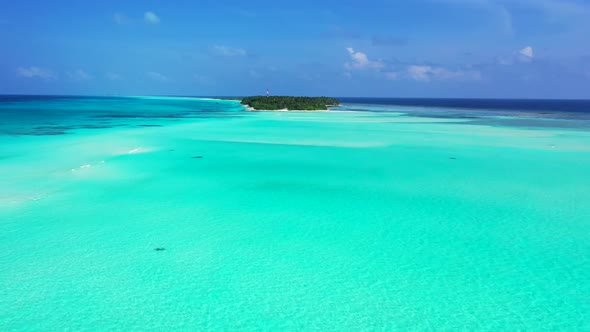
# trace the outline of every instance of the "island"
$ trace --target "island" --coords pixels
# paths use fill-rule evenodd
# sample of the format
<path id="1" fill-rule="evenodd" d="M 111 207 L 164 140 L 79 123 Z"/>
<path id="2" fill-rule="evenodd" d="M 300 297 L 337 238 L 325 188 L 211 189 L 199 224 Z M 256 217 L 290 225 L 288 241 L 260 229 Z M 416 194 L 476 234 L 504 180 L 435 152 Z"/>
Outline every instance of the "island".
<path id="1" fill-rule="evenodd" d="M 252 110 L 289 110 L 312 111 L 328 110 L 328 107 L 333 106 L 337 106 L 341 103 L 338 99 L 327 97 L 306 97 L 284 96 L 254 96 L 242 98 L 241 104 L 248 106 Z"/>

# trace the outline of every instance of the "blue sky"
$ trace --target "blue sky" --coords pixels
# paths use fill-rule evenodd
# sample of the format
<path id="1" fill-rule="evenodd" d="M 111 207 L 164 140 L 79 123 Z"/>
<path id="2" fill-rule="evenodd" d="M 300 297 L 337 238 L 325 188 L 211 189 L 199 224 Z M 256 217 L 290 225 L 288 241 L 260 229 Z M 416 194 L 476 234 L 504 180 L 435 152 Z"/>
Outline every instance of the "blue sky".
<path id="1" fill-rule="evenodd" d="M 349 96 L 423 97 L 590 98 L 590 0 L 411 0 L 268 1 L 264 0 L 236 1 L 113 1 L 63 1 L 0 0 L 0 93 L 37 94 L 83 94 L 234 95 L 263 94 L 268 86 L 273 94 Z"/>

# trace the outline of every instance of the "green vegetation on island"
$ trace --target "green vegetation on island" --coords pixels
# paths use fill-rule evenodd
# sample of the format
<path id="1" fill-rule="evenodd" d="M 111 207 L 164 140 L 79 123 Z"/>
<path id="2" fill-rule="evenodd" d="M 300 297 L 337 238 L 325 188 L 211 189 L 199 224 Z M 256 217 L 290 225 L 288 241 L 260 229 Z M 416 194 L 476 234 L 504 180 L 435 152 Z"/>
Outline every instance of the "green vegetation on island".
<path id="1" fill-rule="evenodd" d="M 242 99 L 241 103 L 250 107 L 256 110 L 281 110 L 285 109 L 290 110 L 327 110 L 329 106 L 338 106 L 340 103 L 338 99 L 326 97 L 304 97 L 282 96 L 254 96 L 252 97 L 247 97 Z"/>

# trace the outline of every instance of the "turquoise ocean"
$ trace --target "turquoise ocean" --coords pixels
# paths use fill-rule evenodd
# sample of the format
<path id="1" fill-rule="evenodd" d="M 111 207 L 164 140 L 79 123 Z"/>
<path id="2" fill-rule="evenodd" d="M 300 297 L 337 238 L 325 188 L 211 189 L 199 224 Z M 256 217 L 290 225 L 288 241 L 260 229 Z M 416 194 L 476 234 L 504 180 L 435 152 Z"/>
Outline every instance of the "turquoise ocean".
<path id="1" fill-rule="evenodd" d="M 590 331 L 590 120 L 582 114 L 563 112 L 444 108 L 352 101 L 326 112 L 247 112 L 237 101 L 193 98 L 140 97 L 56 97 L 0 96 L 0 331 L 223 331 L 238 330 L 297 331 Z"/>

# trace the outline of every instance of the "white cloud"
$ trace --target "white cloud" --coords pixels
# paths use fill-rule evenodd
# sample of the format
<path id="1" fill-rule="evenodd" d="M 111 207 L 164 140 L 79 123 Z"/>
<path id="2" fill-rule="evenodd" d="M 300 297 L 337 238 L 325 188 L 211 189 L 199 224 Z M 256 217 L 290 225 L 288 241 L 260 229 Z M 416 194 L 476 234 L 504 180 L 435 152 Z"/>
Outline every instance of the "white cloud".
<path id="1" fill-rule="evenodd" d="M 453 70 L 442 67 L 435 67 L 424 65 L 412 65 L 407 67 L 407 76 L 411 79 L 417 81 L 428 82 L 434 80 L 481 80 L 481 74 L 479 71 L 471 70 Z"/>
<path id="2" fill-rule="evenodd" d="M 112 81 L 118 81 L 123 79 L 121 75 L 117 73 L 112 72 L 108 72 L 107 74 L 106 72 L 106 78 Z"/>
<path id="3" fill-rule="evenodd" d="M 91 75 L 84 71 L 80 69 L 78 69 L 76 70 L 71 72 L 67 72 L 66 74 L 69 79 L 76 81 L 85 81 L 92 80 L 93 78 Z"/>
<path id="4" fill-rule="evenodd" d="M 430 81 L 430 74 L 432 70 L 432 67 L 428 66 L 423 66 L 413 65 L 408 67 L 407 72 L 410 78 L 419 81 Z"/>
<path id="5" fill-rule="evenodd" d="M 396 80 L 400 78 L 400 73 L 391 71 L 385 73 L 385 77 L 390 80 Z"/>
<path id="6" fill-rule="evenodd" d="M 216 46 L 211 47 L 211 51 L 215 54 L 221 56 L 232 57 L 247 56 L 247 53 L 248 54 L 246 50 L 241 48 L 234 48 L 226 46 L 218 45 L 214 45 Z"/>
<path id="7" fill-rule="evenodd" d="M 504 66 L 512 65 L 514 62 L 512 57 L 509 58 L 504 56 L 498 56 L 500 57 L 496 57 L 495 62 L 496 64 Z"/>
<path id="8" fill-rule="evenodd" d="M 365 53 L 356 51 L 352 48 L 346 48 L 352 60 L 344 64 L 347 70 L 343 75 L 348 78 L 352 77 L 350 71 L 354 69 L 375 69 L 385 78 L 389 80 L 396 80 L 407 79 L 417 81 L 428 82 L 437 80 L 440 81 L 460 80 L 465 81 L 476 81 L 482 79 L 481 73 L 477 70 L 472 69 L 470 66 L 463 66 L 454 70 L 444 66 L 418 65 L 411 64 L 407 65 L 388 65 L 382 61 L 371 61 Z"/>
<path id="9" fill-rule="evenodd" d="M 442 3 L 448 5 L 459 6 L 486 13 L 492 17 L 496 25 L 505 33 L 511 35 L 513 34 L 513 20 L 511 12 L 508 9 L 504 0 L 429 0 L 433 2 Z M 520 0 L 509 0 L 508 4 L 513 3 Z"/>
<path id="10" fill-rule="evenodd" d="M 486 11 L 495 18 L 505 32 L 513 35 L 513 15 L 523 10 L 537 12 L 545 16 L 548 21 L 558 20 L 567 25 L 575 25 L 577 20 L 573 18 L 582 18 L 587 17 L 590 13 L 590 3 L 586 0 L 429 0 L 429 1 L 443 4 L 467 7 L 479 10 Z"/>
<path id="11" fill-rule="evenodd" d="M 113 14 L 113 20 L 114 20 L 116 24 L 122 25 L 130 23 L 130 19 L 125 15 L 123 13 L 117 12 Z"/>
<path id="12" fill-rule="evenodd" d="M 544 11 L 547 14 L 551 16 L 568 16 L 573 15 L 575 16 L 580 15 L 582 16 L 588 14 L 590 11 L 590 6 L 583 1 L 561 0 L 511 0 L 516 3 L 527 7 Z M 504 2 L 508 2 L 505 0 L 503 0 Z M 494 0 L 497 1 L 501 1 L 501 0 Z"/>
<path id="13" fill-rule="evenodd" d="M 49 70 L 42 68 L 34 66 L 29 66 L 31 67 L 18 67 L 16 71 L 18 75 L 27 78 L 38 78 L 46 80 L 51 80 L 56 78 L 56 76 Z"/>
<path id="14" fill-rule="evenodd" d="M 148 11 L 144 13 L 144 19 L 146 23 L 151 24 L 159 24 L 161 20 L 160 19 L 154 12 Z"/>
<path id="15" fill-rule="evenodd" d="M 496 14 L 497 20 L 503 31 L 504 32 L 509 35 L 514 35 L 513 20 L 511 12 L 508 9 L 503 6 L 492 6 L 491 11 Z"/>
<path id="16" fill-rule="evenodd" d="M 169 80 L 169 78 L 162 74 L 157 72 L 147 72 L 146 74 L 148 78 L 149 78 L 156 81 L 163 82 L 168 82 Z"/>
<path id="17" fill-rule="evenodd" d="M 518 51 L 521 60 L 527 62 L 531 62 L 534 57 L 534 51 L 532 47 L 530 46 L 528 46 Z"/>
<path id="18" fill-rule="evenodd" d="M 505 66 L 509 66 L 516 65 L 520 63 L 527 63 L 532 62 L 535 56 L 535 52 L 533 47 L 528 46 L 521 49 L 515 51 L 509 55 L 504 55 L 496 57 L 495 64 Z"/>
<path id="19" fill-rule="evenodd" d="M 351 62 L 346 62 L 344 65 L 346 69 L 364 69 L 368 68 L 379 69 L 384 67 L 384 63 L 380 61 L 373 61 L 369 60 L 367 55 L 361 52 L 357 52 L 352 48 L 350 47 L 346 49 L 351 57 Z"/>

